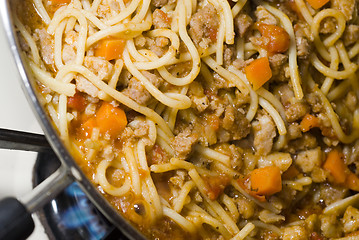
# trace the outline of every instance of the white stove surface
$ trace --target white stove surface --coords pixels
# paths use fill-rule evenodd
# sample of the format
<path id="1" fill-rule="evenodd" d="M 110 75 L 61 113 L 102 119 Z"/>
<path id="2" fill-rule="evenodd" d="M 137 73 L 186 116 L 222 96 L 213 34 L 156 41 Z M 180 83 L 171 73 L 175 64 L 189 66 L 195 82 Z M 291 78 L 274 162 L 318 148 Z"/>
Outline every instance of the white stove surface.
<path id="1" fill-rule="evenodd" d="M 1 51 L 0 58 L 0 79 L 1 83 L 0 92 L 0 128 L 4 128 L 24 131 L 38 133 L 43 133 L 35 118 L 24 96 L 20 86 L 20 78 L 16 68 L 15 63 L 10 51 L 1 20 L 0 21 L 0 47 Z M 9 196 L 21 197 L 32 190 L 32 172 L 35 161 L 36 153 L 30 152 L 6 150 L 0 149 L 0 199 Z M 35 216 L 35 223 L 36 227 L 34 233 L 28 238 L 37 240 L 48 239 L 38 219 Z"/>

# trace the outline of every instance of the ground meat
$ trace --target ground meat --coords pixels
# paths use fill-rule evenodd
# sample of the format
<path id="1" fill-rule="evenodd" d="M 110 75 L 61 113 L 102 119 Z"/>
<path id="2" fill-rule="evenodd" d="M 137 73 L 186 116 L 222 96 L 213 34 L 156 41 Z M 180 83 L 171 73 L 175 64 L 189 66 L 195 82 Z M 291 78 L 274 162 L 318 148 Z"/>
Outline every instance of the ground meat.
<path id="1" fill-rule="evenodd" d="M 281 54 L 275 54 L 269 57 L 270 66 L 272 71 L 272 79 L 282 81 L 286 80 L 285 68 L 284 67 L 287 62 L 288 58 L 287 55 Z"/>
<path id="2" fill-rule="evenodd" d="M 184 159 L 191 153 L 193 145 L 197 143 L 198 141 L 198 135 L 194 133 L 192 133 L 191 129 L 188 127 L 171 140 L 171 145 L 175 152 L 176 157 L 178 157 Z"/>
<path id="3" fill-rule="evenodd" d="M 243 69 L 248 65 L 255 59 L 251 58 L 247 60 L 239 59 L 237 59 L 233 61 L 233 66 L 238 69 L 241 70 Z"/>
<path id="4" fill-rule="evenodd" d="M 230 46 L 224 45 L 224 66 L 226 67 L 231 65 L 235 57 L 235 50 L 233 46 Z"/>
<path id="5" fill-rule="evenodd" d="M 168 163 L 169 161 L 169 157 L 168 155 L 159 145 L 155 144 L 152 149 L 152 150 L 148 152 L 148 156 L 147 157 L 149 166 L 151 166 L 153 164 L 159 164 Z"/>
<path id="6" fill-rule="evenodd" d="M 280 96 L 280 99 L 282 103 L 285 108 L 285 112 L 288 122 L 293 122 L 298 120 L 302 118 L 305 114 L 309 112 L 310 109 L 308 105 L 305 101 L 299 101 L 296 99 L 292 90 L 287 84 L 283 84 L 285 85 L 281 85 L 278 89 L 278 92 Z"/>
<path id="7" fill-rule="evenodd" d="M 64 44 L 63 48 L 62 53 L 63 56 L 62 56 L 64 64 L 66 64 L 72 61 L 76 58 L 76 54 L 74 46 L 68 44 Z"/>
<path id="8" fill-rule="evenodd" d="M 305 114 L 309 112 L 309 108 L 307 104 L 302 102 L 298 102 L 291 104 L 285 109 L 286 117 L 288 121 L 289 122 L 293 122 L 298 120 L 302 118 Z"/>
<path id="9" fill-rule="evenodd" d="M 309 56 L 311 52 L 312 47 L 307 38 L 301 37 L 297 37 L 296 40 L 297 52 L 297 56 L 302 59 L 307 59 Z"/>
<path id="10" fill-rule="evenodd" d="M 290 142 L 289 142 L 287 147 L 289 148 L 288 151 L 293 154 L 297 153 L 298 151 L 310 149 L 317 147 L 318 145 L 316 137 L 309 133 L 304 133 L 302 137 L 297 139 Z"/>
<path id="11" fill-rule="evenodd" d="M 163 47 L 167 46 L 161 42 L 155 40 L 158 38 L 152 38 L 146 37 L 145 40 L 146 38 L 145 48 L 150 50 L 156 54 L 159 57 L 163 56 L 166 52 L 167 51 L 166 48 Z M 170 41 L 166 38 L 160 38 L 162 39 L 166 39 L 167 45 L 169 42 Z"/>
<path id="12" fill-rule="evenodd" d="M 273 140 L 276 135 L 276 130 L 275 125 L 271 117 L 265 114 L 262 114 L 256 117 L 258 118 L 252 123 L 254 134 L 254 147 L 258 155 L 266 155 L 271 151 L 273 144 Z"/>
<path id="13" fill-rule="evenodd" d="M 345 18 L 347 21 L 352 19 L 354 14 L 355 14 L 356 2 L 356 0 L 331 0 L 331 7 L 335 9 L 339 10 L 344 14 Z"/>
<path id="14" fill-rule="evenodd" d="M 262 6 L 258 6 L 255 11 L 255 15 L 257 18 L 257 22 L 259 22 L 270 25 L 277 25 L 278 22 L 276 18 Z"/>
<path id="15" fill-rule="evenodd" d="M 146 42 L 146 38 L 142 35 L 140 35 L 134 39 L 135 46 L 139 48 L 141 48 L 145 47 Z"/>
<path id="16" fill-rule="evenodd" d="M 321 111 L 322 111 L 323 108 L 322 103 L 318 97 L 315 93 L 310 93 L 306 95 L 306 100 L 309 104 L 311 106 L 311 110 L 315 113 L 317 113 Z"/>
<path id="17" fill-rule="evenodd" d="M 64 41 L 65 41 L 62 53 L 63 60 L 65 64 L 69 63 L 69 62 L 74 60 L 76 57 L 76 53 L 77 43 L 78 33 L 72 30 L 66 33 L 65 32 L 65 37 Z"/>
<path id="18" fill-rule="evenodd" d="M 300 126 L 298 123 L 294 122 L 295 123 L 290 123 L 288 126 L 288 135 L 287 135 L 289 140 L 291 140 L 299 138 L 303 135 L 302 134 Z"/>
<path id="19" fill-rule="evenodd" d="M 100 18 L 109 18 L 111 15 L 111 10 L 110 6 L 106 5 L 104 5 L 100 4 L 97 9 L 97 16 Z"/>
<path id="20" fill-rule="evenodd" d="M 198 47 L 203 40 L 204 39 L 209 39 L 214 42 L 216 38 L 217 31 L 219 24 L 219 19 L 217 13 L 215 9 L 211 4 L 207 4 L 204 8 L 198 10 L 192 17 L 190 21 L 190 26 L 189 33 L 194 42 Z"/>
<path id="21" fill-rule="evenodd" d="M 230 105 L 226 107 L 224 117 L 221 125 L 231 136 L 231 140 L 239 140 L 245 137 L 249 134 L 250 130 L 250 124 L 244 114 L 237 109 L 235 108 L 231 105 Z"/>
<path id="22" fill-rule="evenodd" d="M 342 229 L 334 214 L 332 215 L 322 215 L 320 221 L 321 219 L 321 230 L 324 237 L 331 238 L 336 238 L 340 237 L 342 233 Z"/>
<path id="23" fill-rule="evenodd" d="M 255 203 L 252 201 L 251 201 L 244 197 L 240 194 L 237 198 L 234 198 L 234 200 L 237 206 L 239 212 L 242 218 L 243 217 L 244 219 L 248 219 L 250 218 L 254 215 L 255 207 Z"/>
<path id="24" fill-rule="evenodd" d="M 235 31 L 241 36 L 239 37 L 244 37 L 244 36 L 250 27 L 252 26 L 253 22 L 252 18 L 248 15 L 243 13 L 235 17 L 234 21 L 235 27 Z"/>
<path id="25" fill-rule="evenodd" d="M 336 20 L 335 18 L 329 17 L 331 18 L 327 18 L 323 19 L 323 20 L 320 25 L 319 32 L 322 34 L 330 34 L 335 32 L 337 27 Z"/>
<path id="26" fill-rule="evenodd" d="M 125 176 L 125 172 L 122 170 L 115 168 L 108 168 L 107 172 L 109 183 L 113 185 L 114 186 L 119 187 L 123 185 L 124 180 Z"/>
<path id="27" fill-rule="evenodd" d="M 320 199 L 322 199 L 327 206 L 333 203 L 346 197 L 349 190 L 342 187 L 336 186 L 332 186 L 328 184 L 326 185 L 320 185 Z"/>
<path id="28" fill-rule="evenodd" d="M 97 57 L 89 57 L 87 55 L 84 59 L 84 65 L 101 79 L 108 79 L 111 77 L 113 66 L 110 62 L 101 58 Z"/>
<path id="29" fill-rule="evenodd" d="M 150 100 L 151 99 L 151 95 L 142 84 L 139 80 L 133 77 L 134 78 L 131 78 L 126 89 L 123 90 L 123 93 L 138 103 L 142 105 L 146 105 Z M 155 87 L 159 87 L 159 86 L 163 81 L 160 77 L 156 76 L 156 75 L 146 71 L 142 71 L 142 73 Z"/>
<path id="30" fill-rule="evenodd" d="M 351 25 L 347 26 L 345 31 L 344 34 L 343 41 L 344 39 L 344 45 L 347 46 L 351 45 L 355 43 L 356 43 L 359 38 L 359 26 L 357 25 Z"/>
<path id="31" fill-rule="evenodd" d="M 356 94 L 352 91 L 349 91 L 346 96 L 344 102 L 346 106 L 350 111 L 354 112 L 356 110 L 358 101 Z"/>
<path id="32" fill-rule="evenodd" d="M 169 181 L 170 182 L 175 186 L 179 187 L 177 188 L 182 188 L 186 180 L 186 178 L 188 175 L 186 171 L 181 170 L 177 170 L 175 176 L 170 178 Z"/>
<path id="33" fill-rule="evenodd" d="M 162 7 L 168 3 L 168 0 L 152 0 L 151 3 L 152 5 L 158 8 Z"/>
<path id="34" fill-rule="evenodd" d="M 167 15 L 167 14 L 162 11 L 163 10 L 157 9 L 153 12 L 153 24 L 156 29 L 159 28 L 170 28 L 170 23 L 171 23 L 170 19 Z"/>
<path id="35" fill-rule="evenodd" d="M 52 69 L 55 69 L 54 62 L 54 48 L 53 50 L 54 41 L 53 37 L 47 33 L 46 29 L 42 28 L 44 29 L 35 29 L 35 34 L 34 38 L 38 40 L 39 41 L 39 45 L 40 53 L 44 61 L 48 66 L 49 64 Z"/>
<path id="36" fill-rule="evenodd" d="M 317 167 L 321 166 L 322 162 L 322 152 L 319 146 L 317 148 L 309 150 L 307 150 L 299 152 L 295 160 L 296 165 L 305 173 L 307 173 L 313 171 L 314 167 L 317 166 Z"/>
<path id="37" fill-rule="evenodd" d="M 194 108 L 199 112 L 203 112 L 209 105 L 209 101 L 207 97 L 208 96 L 196 97 L 198 96 L 193 96 L 192 98 L 191 96 L 192 103 Z"/>
<path id="38" fill-rule="evenodd" d="M 346 210 L 342 219 L 344 232 L 347 233 L 353 232 L 358 230 L 359 228 L 359 210 L 351 206 L 349 206 Z"/>
<path id="39" fill-rule="evenodd" d="M 307 59 L 309 56 L 311 52 L 312 48 L 312 42 L 310 41 L 310 37 L 312 37 L 310 32 L 308 29 L 307 25 L 301 24 L 299 23 L 294 25 L 294 29 L 296 38 L 297 54 L 300 59 Z"/>
<path id="40" fill-rule="evenodd" d="M 226 80 L 217 73 L 214 73 L 213 76 L 214 81 L 213 82 L 213 86 L 210 86 L 211 88 L 216 89 L 227 88 L 234 87 L 234 85 L 228 81 Z"/>
<path id="41" fill-rule="evenodd" d="M 301 226 L 293 226 L 291 227 L 286 227 L 284 230 L 283 236 L 283 240 L 306 240 L 308 239 L 307 235 L 308 235 L 305 228 Z"/>
<path id="42" fill-rule="evenodd" d="M 149 126 L 146 121 L 142 120 L 134 120 L 136 121 L 132 121 L 129 125 L 132 129 L 134 134 L 134 137 L 141 138 L 146 138 L 144 137 L 148 136 Z"/>
<path id="43" fill-rule="evenodd" d="M 273 152 L 265 156 L 260 157 L 257 163 L 259 169 L 260 168 L 271 166 L 277 166 L 280 170 L 281 172 L 285 172 L 292 164 L 292 158 L 290 154 L 289 153 L 277 152 Z"/>
<path id="44" fill-rule="evenodd" d="M 76 76 L 75 81 L 76 79 L 76 87 L 78 91 L 86 93 L 92 97 L 95 98 L 98 96 L 99 90 L 96 86 L 95 86 L 89 81 L 85 78 L 81 76 Z"/>

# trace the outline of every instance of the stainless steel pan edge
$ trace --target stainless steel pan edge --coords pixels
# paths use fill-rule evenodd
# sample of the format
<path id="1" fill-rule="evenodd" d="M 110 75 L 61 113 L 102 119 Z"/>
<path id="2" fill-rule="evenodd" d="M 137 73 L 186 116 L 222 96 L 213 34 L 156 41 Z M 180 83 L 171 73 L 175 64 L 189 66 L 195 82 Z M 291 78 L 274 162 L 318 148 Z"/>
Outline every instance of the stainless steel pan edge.
<path id="1" fill-rule="evenodd" d="M 130 239 L 147 239 L 135 228 L 120 214 L 108 202 L 95 188 L 82 172 L 62 142 L 57 132 L 53 126 L 47 114 L 43 108 L 37 97 L 37 94 L 33 85 L 35 82 L 30 70 L 26 66 L 17 36 L 16 30 L 14 24 L 10 5 L 12 0 L 0 0 L 0 11 L 4 27 L 12 54 L 15 60 L 21 79 L 21 87 L 47 139 L 58 157 L 62 163 L 60 170 L 63 173 L 57 174 L 63 178 L 67 178 L 78 182 L 87 195 L 95 205 L 106 217 L 112 224 L 118 228 Z M 60 179 L 55 181 L 62 181 Z"/>

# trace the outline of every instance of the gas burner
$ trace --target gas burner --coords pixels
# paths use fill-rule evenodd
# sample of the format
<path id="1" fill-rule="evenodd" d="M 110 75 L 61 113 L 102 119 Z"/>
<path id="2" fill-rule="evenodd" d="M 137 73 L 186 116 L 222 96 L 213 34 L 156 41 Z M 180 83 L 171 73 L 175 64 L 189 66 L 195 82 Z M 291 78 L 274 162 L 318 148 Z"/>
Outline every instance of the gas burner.
<path id="1" fill-rule="evenodd" d="M 49 239 L 53 240 L 68 239 L 85 240 L 108 239 L 127 239 L 120 231 L 109 222 L 91 202 L 90 200 L 81 189 L 78 183 L 73 182 L 37 211 L 41 222 Z M 33 189 L 55 172 L 62 165 L 58 159 L 43 135 L 5 129 L 0 129 L 0 149 L 7 149 L 31 151 L 39 152 L 32 173 L 32 181 Z"/>
<path id="2" fill-rule="evenodd" d="M 72 183 L 61 193 L 54 199 L 43 207 L 43 209 L 38 212 L 38 214 L 47 234 L 50 239 L 58 240 L 63 239 L 82 239 L 86 240 L 105 239 L 127 239 L 124 235 L 107 220 L 95 207 L 77 183 Z M 33 170 L 33 183 L 34 187 L 53 173 L 60 167 L 60 162 L 53 152 L 45 152 L 43 153 L 39 153 Z"/>

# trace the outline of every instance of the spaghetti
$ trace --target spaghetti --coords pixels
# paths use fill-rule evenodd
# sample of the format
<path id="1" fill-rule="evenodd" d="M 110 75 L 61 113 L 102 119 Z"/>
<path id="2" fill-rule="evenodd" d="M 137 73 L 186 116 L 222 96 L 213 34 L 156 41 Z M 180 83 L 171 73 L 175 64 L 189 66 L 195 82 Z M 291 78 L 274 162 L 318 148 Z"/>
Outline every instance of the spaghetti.
<path id="1" fill-rule="evenodd" d="M 359 26 L 356 1 L 332 0 L 320 7 L 315 0 L 272 1 L 222 0 L 27 0 L 13 7 L 16 12 L 15 22 L 28 65 L 36 79 L 42 102 L 60 136 L 84 172 L 109 202 L 149 239 L 331 239 L 357 235 L 359 211 L 356 207 L 358 200 L 359 182 L 359 160 L 357 153 L 359 138 L 359 121 L 358 46 Z"/>

